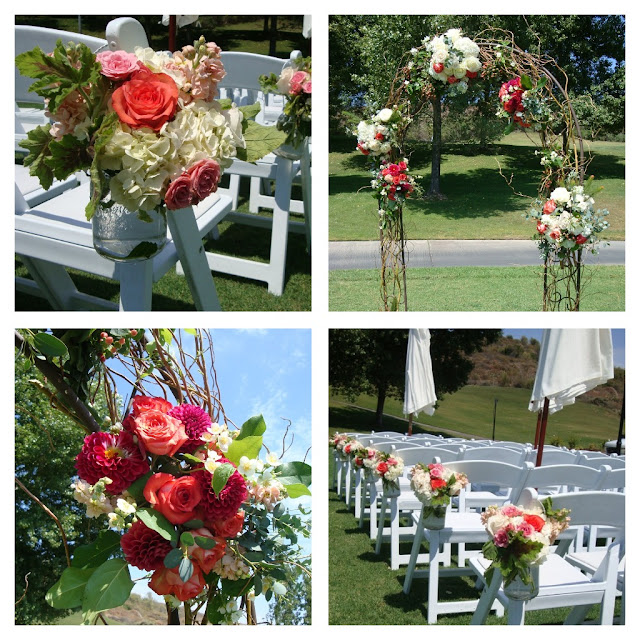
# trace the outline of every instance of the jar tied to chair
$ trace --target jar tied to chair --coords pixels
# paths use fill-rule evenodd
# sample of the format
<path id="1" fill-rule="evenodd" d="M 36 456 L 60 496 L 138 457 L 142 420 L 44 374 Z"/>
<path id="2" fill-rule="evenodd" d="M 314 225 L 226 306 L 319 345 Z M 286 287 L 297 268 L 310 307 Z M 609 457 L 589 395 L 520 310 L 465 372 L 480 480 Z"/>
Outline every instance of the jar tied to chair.
<path id="1" fill-rule="evenodd" d="M 533 566 L 529 568 L 529 580 L 526 582 L 518 575 L 514 580 L 504 586 L 504 593 L 509 599 L 519 601 L 527 601 L 533 599 L 539 592 L 539 566 Z"/>

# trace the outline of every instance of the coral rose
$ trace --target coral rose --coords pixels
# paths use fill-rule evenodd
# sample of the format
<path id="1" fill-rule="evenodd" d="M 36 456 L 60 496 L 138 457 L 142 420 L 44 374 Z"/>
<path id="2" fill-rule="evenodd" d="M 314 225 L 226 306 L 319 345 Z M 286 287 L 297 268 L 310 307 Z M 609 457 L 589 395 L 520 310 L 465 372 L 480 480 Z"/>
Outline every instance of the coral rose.
<path id="1" fill-rule="evenodd" d="M 556 208 L 556 204 L 554 200 L 551 199 L 546 202 L 543 208 L 543 213 L 546 214 L 550 214 L 554 212 Z"/>
<path id="2" fill-rule="evenodd" d="M 545 520 L 540 516 L 533 514 L 523 514 L 523 520 L 532 526 L 536 530 L 534 531 L 540 532 L 545 524 Z"/>
<path id="3" fill-rule="evenodd" d="M 140 519 L 132 523 L 131 527 L 122 537 L 120 542 L 127 562 L 132 565 L 143 570 L 148 571 L 164 568 L 164 558 L 172 549 L 170 542 L 166 540 L 158 533 L 147 527 Z"/>
<path id="4" fill-rule="evenodd" d="M 131 78 L 115 90 L 112 97 L 112 105 L 119 117 L 120 121 L 134 128 L 148 127 L 155 131 L 159 131 L 175 114 L 179 92 L 177 85 L 171 76 L 161 73 L 156 74 L 142 70 L 134 73 Z"/>
<path id="5" fill-rule="evenodd" d="M 211 159 L 206 159 L 199 162 L 188 169 L 186 173 L 190 177 L 192 197 L 194 204 L 204 199 L 217 190 L 220 179 L 221 173 L 220 165 L 215 161 Z"/>
<path id="6" fill-rule="evenodd" d="M 216 563 L 224 556 L 226 545 L 224 538 L 215 536 L 206 528 L 202 527 L 191 531 L 192 536 L 199 536 L 212 539 L 217 543 L 212 549 L 204 549 L 196 545 L 188 547 L 189 556 L 196 562 L 205 574 L 208 574 Z"/>
<path id="7" fill-rule="evenodd" d="M 134 419 L 135 424 L 134 431 L 146 450 L 153 454 L 173 456 L 188 439 L 184 426 L 180 421 L 157 410 L 150 410 L 142 413 Z"/>
<path id="8" fill-rule="evenodd" d="M 217 520 L 210 523 L 207 523 L 209 527 L 213 529 L 215 535 L 225 538 L 235 538 L 242 530 L 244 526 L 245 512 L 241 510 L 226 520 Z"/>
<path id="9" fill-rule="evenodd" d="M 171 474 L 163 473 L 156 473 L 149 478 L 143 491 L 144 496 L 154 509 L 158 511 L 173 524 L 182 524 L 197 517 L 196 510 L 201 499 L 201 491 L 198 482 L 191 476 L 184 476 L 177 478 Z"/>
<path id="10" fill-rule="evenodd" d="M 134 481 L 149 471 L 149 466 L 146 458 L 140 450 L 130 433 L 124 430 L 118 434 L 99 432 L 90 434 L 85 437 L 83 446 L 75 461 L 75 465 L 80 478 L 91 484 L 96 484 L 103 476 L 111 479 L 112 483 L 107 486 L 107 491 L 113 495 L 119 494 L 126 490 Z"/>
<path id="11" fill-rule="evenodd" d="M 172 569 L 163 568 L 155 571 L 149 583 L 149 587 L 157 594 L 162 596 L 167 595 L 173 595 L 179 600 L 183 602 L 195 597 L 200 594 L 206 585 L 202 572 L 198 565 L 194 564 L 192 577 L 185 583 L 180 579 L 179 572 L 177 567 Z"/>
<path id="12" fill-rule="evenodd" d="M 193 203 L 191 185 L 191 179 L 184 173 L 170 182 L 165 195 L 165 204 L 169 210 L 176 210 L 185 208 L 189 206 Z"/>
<path id="13" fill-rule="evenodd" d="M 122 50 L 116 51 L 106 51 L 98 53 L 96 56 L 97 61 L 101 63 L 101 74 L 113 80 L 125 80 L 131 76 L 134 72 L 140 70 L 141 64 L 136 55 Z"/>
<path id="14" fill-rule="evenodd" d="M 168 413 L 173 408 L 172 404 L 163 398 L 144 396 L 135 396 L 132 401 L 132 413 L 135 418 L 145 411 L 154 410 L 164 413 Z"/>

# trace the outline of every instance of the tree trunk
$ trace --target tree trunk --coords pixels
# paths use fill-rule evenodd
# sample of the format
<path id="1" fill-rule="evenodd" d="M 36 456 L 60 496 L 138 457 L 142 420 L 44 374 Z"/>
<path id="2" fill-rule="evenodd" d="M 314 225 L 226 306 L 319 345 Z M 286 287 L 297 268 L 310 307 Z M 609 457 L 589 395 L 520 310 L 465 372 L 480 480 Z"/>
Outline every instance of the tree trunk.
<path id="1" fill-rule="evenodd" d="M 440 168 L 441 158 L 442 136 L 442 106 L 441 97 L 437 95 L 432 99 L 433 113 L 433 124 L 432 155 L 431 180 L 428 195 L 441 197 L 440 184 Z"/>
<path id="2" fill-rule="evenodd" d="M 382 418 L 383 420 L 383 409 L 386 397 L 386 385 L 378 387 L 378 393 L 375 424 L 376 428 L 383 428 Z"/>

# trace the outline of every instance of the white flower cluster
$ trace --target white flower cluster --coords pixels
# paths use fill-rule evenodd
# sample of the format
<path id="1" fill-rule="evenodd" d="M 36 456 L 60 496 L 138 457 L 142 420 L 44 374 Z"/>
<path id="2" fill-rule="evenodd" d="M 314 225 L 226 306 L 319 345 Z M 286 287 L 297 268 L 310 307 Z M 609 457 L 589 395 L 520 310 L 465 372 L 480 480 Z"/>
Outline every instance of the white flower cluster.
<path id="1" fill-rule="evenodd" d="M 480 49 L 474 41 L 467 37 L 463 37 L 460 29 L 450 29 L 443 35 L 431 38 L 425 37 L 423 41 L 426 50 L 430 57 L 428 72 L 435 79 L 445 84 L 451 85 L 451 91 L 455 93 L 466 93 L 468 80 L 476 77 L 482 66 L 478 57 Z"/>
<path id="2" fill-rule="evenodd" d="M 390 128 L 381 122 L 369 121 L 361 121 L 358 125 L 356 134 L 358 138 L 358 149 L 364 153 L 376 156 L 389 154 L 392 147 L 389 138 Z"/>
<path id="3" fill-rule="evenodd" d="M 213 424 L 202 434 L 200 439 L 205 443 L 223 453 L 227 452 L 230 445 L 233 441 L 235 432 L 230 432 L 226 424 L 211 423 Z"/>
<path id="4" fill-rule="evenodd" d="M 251 570 L 249 566 L 232 552 L 228 546 L 225 550 L 225 555 L 213 566 L 212 571 L 219 575 L 221 578 L 225 578 L 231 580 L 236 580 L 246 578 L 251 574 Z"/>
<path id="5" fill-rule="evenodd" d="M 276 504 L 286 497 L 286 490 L 284 485 L 279 481 L 274 473 L 273 467 L 279 463 L 279 458 L 274 453 L 267 455 L 267 467 L 260 459 L 250 459 L 245 456 L 241 457 L 238 466 L 238 470 L 245 479 L 247 483 L 247 488 L 249 496 L 256 503 L 264 505 L 269 512 L 275 508 Z"/>
<path id="6" fill-rule="evenodd" d="M 237 600 L 230 600 L 227 604 L 217 609 L 224 617 L 224 624 L 236 624 L 244 617 L 244 612 L 240 608 Z"/>
<path id="7" fill-rule="evenodd" d="M 446 467 L 441 464 L 432 464 L 427 466 L 423 465 L 417 465 L 412 468 L 409 473 L 410 477 L 410 486 L 413 491 L 420 502 L 426 506 L 429 506 L 434 497 L 439 496 L 448 495 L 449 497 L 458 495 L 463 488 L 468 484 L 468 480 L 464 474 L 457 473 Z M 455 480 L 449 486 L 452 476 Z"/>
<path id="8" fill-rule="evenodd" d="M 86 516 L 90 518 L 96 518 L 102 515 L 108 514 L 116 510 L 116 498 L 107 496 L 105 492 L 106 485 L 111 484 L 112 480 L 105 477 L 98 481 L 95 485 L 91 485 L 86 481 L 79 479 L 70 485 L 74 492 L 74 496 L 75 500 L 82 504 L 86 505 Z"/>

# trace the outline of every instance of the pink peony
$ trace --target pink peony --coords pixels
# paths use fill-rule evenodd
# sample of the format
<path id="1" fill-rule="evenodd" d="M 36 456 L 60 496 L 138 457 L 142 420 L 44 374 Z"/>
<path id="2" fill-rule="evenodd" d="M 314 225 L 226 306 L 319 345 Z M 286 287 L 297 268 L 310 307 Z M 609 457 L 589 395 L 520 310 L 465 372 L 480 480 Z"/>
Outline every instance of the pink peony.
<path id="1" fill-rule="evenodd" d="M 202 200 L 217 190 L 221 175 L 220 165 L 214 160 L 210 159 L 206 159 L 199 162 L 188 169 L 186 173 L 189 177 L 191 182 L 191 192 L 193 205 Z"/>
<path id="2" fill-rule="evenodd" d="M 181 449 L 182 452 L 191 453 L 201 445 L 202 445 L 201 436 L 211 425 L 211 418 L 204 410 L 197 406 L 187 404 L 183 404 L 171 409 L 168 413 L 168 415 L 177 419 L 184 425 L 186 433 L 189 439 L 184 444 Z"/>
<path id="3" fill-rule="evenodd" d="M 147 460 L 129 432 L 123 431 L 118 434 L 99 432 L 90 434 L 85 437 L 82 449 L 76 458 L 75 464 L 79 477 L 89 483 L 94 484 L 104 477 L 110 478 L 113 482 L 107 486 L 107 491 L 113 495 L 121 494 L 136 480 L 150 470 Z"/>
<path id="4" fill-rule="evenodd" d="M 131 74 L 140 69 L 141 64 L 135 54 L 126 52 L 121 50 L 116 51 L 106 51 L 98 53 L 96 56 L 97 61 L 101 63 L 101 73 L 105 76 L 113 80 L 125 80 L 129 78 Z"/>
<path id="5" fill-rule="evenodd" d="M 185 208 L 192 204 L 192 199 L 191 180 L 188 175 L 183 173 L 172 181 L 169 185 L 165 197 L 165 204 L 169 210 L 177 210 Z"/>
<path id="6" fill-rule="evenodd" d="M 311 94 L 312 92 L 312 81 L 310 80 L 304 83 L 303 82 L 302 88 L 303 92 L 307 94 Z"/>

